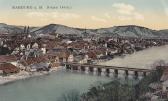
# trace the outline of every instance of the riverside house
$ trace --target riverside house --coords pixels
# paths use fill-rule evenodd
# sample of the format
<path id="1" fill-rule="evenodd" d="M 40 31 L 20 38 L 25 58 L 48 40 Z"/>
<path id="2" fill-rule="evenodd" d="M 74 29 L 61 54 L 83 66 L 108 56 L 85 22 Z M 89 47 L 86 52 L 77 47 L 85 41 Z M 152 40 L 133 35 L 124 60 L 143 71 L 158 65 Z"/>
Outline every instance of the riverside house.
<path id="1" fill-rule="evenodd" d="M 20 72 L 19 71 L 19 67 L 18 69 L 16 63 L 17 65 L 17 57 L 16 57 L 13 55 L 1 55 L 0 58 L 0 75 L 3 75 L 4 76 L 16 73 Z"/>
<path id="2" fill-rule="evenodd" d="M 3 63 L 1 64 L 0 65 L 0 75 L 6 76 L 9 75 L 14 74 L 19 72 L 19 68 L 18 68 L 12 64 L 10 63 Z"/>

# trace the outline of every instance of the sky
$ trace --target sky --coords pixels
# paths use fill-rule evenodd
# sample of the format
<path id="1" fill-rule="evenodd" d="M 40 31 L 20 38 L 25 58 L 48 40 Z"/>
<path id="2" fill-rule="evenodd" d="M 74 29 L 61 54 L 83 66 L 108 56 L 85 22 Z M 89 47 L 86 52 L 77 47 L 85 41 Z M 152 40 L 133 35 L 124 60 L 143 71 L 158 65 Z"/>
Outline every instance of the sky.
<path id="1" fill-rule="evenodd" d="M 168 0 L 0 0 L 0 23 L 5 23 L 13 25 L 18 25 L 41 26 L 53 23 L 56 24 L 60 24 L 69 26 L 73 27 L 86 28 L 100 28 L 116 26 L 123 25 L 135 25 L 142 26 L 154 29 L 168 29 Z M 29 8 L 27 9 L 20 9 L 20 6 L 25 7 L 29 6 Z M 32 9 L 29 9 L 31 5 Z"/>

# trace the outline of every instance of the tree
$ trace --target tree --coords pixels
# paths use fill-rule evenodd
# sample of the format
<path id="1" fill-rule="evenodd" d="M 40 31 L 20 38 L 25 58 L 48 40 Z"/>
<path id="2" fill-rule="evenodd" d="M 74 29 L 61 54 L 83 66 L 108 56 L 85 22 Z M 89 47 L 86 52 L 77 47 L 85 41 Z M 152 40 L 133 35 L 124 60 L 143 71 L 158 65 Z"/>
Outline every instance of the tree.
<path id="1" fill-rule="evenodd" d="M 7 47 L 2 47 L 1 45 L 0 50 L 0 55 L 6 55 L 11 53 L 11 50 Z"/>
<path id="2" fill-rule="evenodd" d="M 80 101 L 80 94 L 77 90 L 73 89 L 74 90 L 71 90 L 63 94 L 62 95 L 59 99 L 58 101 Z"/>
<path id="3" fill-rule="evenodd" d="M 159 82 L 163 72 L 162 68 L 157 68 L 157 70 L 152 72 L 140 81 L 139 82 L 135 84 L 132 82 L 122 83 L 118 80 L 115 80 L 109 83 L 93 86 L 94 87 L 90 88 L 88 92 L 83 94 L 81 97 L 82 101 L 137 101 L 148 101 L 147 98 L 142 98 L 142 95 L 148 93 L 146 92 L 150 92 L 149 84 L 153 83 L 154 82 Z"/>

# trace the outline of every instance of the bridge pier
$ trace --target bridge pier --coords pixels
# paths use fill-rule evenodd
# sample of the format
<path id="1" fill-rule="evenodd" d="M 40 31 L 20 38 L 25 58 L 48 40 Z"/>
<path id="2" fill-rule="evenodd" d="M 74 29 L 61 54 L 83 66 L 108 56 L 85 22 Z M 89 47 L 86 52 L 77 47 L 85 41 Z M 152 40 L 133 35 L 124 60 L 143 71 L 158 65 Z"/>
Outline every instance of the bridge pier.
<path id="1" fill-rule="evenodd" d="M 72 70 L 78 71 L 78 66 L 74 66 L 73 65 Z"/>
<path id="2" fill-rule="evenodd" d="M 118 77 L 118 69 L 114 69 L 114 77 Z"/>
<path id="3" fill-rule="evenodd" d="M 83 66 L 81 66 L 81 71 L 84 72 L 85 72 L 85 67 Z"/>
<path id="4" fill-rule="evenodd" d="M 109 69 L 109 77 L 113 77 L 114 75 L 114 69 Z"/>
<path id="5" fill-rule="evenodd" d="M 125 77 L 125 70 L 118 70 L 118 77 L 120 78 Z"/>
<path id="6" fill-rule="evenodd" d="M 62 65 L 63 69 L 67 69 L 67 64 L 62 64 L 61 67 Z"/>
<path id="7" fill-rule="evenodd" d="M 139 75 L 139 72 L 138 71 L 134 71 L 134 78 L 137 79 L 138 79 Z"/>
<path id="8" fill-rule="evenodd" d="M 85 67 L 85 73 L 88 74 L 89 74 L 89 67 Z"/>
<path id="9" fill-rule="evenodd" d="M 68 69 L 69 69 L 69 65 L 65 64 L 65 68 Z"/>
<path id="10" fill-rule="evenodd" d="M 67 69 L 67 64 L 63 64 L 64 68 Z"/>
<path id="11" fill-rule="evenodd" d="M 118 75 L 118 69 L 114 69 L 115 76 L 116 75 Z"/>
<path id="12" fill-rule="evenodd" d="M 110 69 L 107 68 L 106 71 L 106 76 L 109 76 L 110 72 Z"/>
<path id="13" fill-rule="evenodd" d="M 121 77 L 122 75 L 123 73 L 124 75 L 124 71 L 123 70 L 113 69 L 109 69 L 108 71 L 108 75 L 111 77 Z"/>
<path id="14" fill-rule="evenodd" d="M 124 70 L 125 74 L 124 72 L 125 79 L 128 79 L 129 73 L 129 71 L 128 70 Z"/>
<path id="15" fill-rule="evenodd" d="M 144 76 L 144 72 L 139 72 L 139 74 L 138 78 L 141 80 Z"/>
<path id="16" fill-rule="evenodd" d="M 145 72 L 143 72 L 143 76 L 147 76 L 147 73 Z"/>
<path id="17" fill-rule="evenodd" d="M 97 75 L 98 71 L 98 68 L 94 67 L 93 70 L 93 74 L 96 75 Z"/>
<path id="18" fill-rule="evenodd" d="M 81 66 L 78 66 L 78 72 L 79 72 L 83 71 L 81 70 Z"/>
<path id="19" fill-rule="evenodd" d="M 145 77 L 151 73 L 149 72 L 143 72 L 144 77 Z"/>
<path id="20" fill-rule="evenodd" d="M 101 68 L 97 68 L 98 70 L 98 75 L 101 75 Z"/>
<path id="21" fill-rule="evenodd" d="M 129 68 L 125 67 L 108 66 L 90 65 L 84 65 L 76 63 L 65 63 L 67 64 L 63 64 L 67 70 L 77 70 L 78 72 L 81 71 L 85 72 L 87 75 L 89 72 L 93 72 L 94 75 L 98 75 L 96 74 L 104 76 L 117 77 L 122 77 L 122 78 L 124 77 L 134 79 L 142 79 L 142 78 L 150 73 L 150 70 L 146 69 Z"/>
<path id="22" fill-rule="evenodd" d="M 134 77 L 134 71 L 128 71 L 128 78 L 133 79 Z"/>
<path id="23" fill-rule="evenodd" d="M 105 68 L 101 68 L 101 74 L 102 76 L 106 76 L 106 69 Z"/>
<path id="24" fill-rule="evenodd" d="M 72 66 L 70 65 L 66 68 L 68 68 L 68 70 L 72 70 Z"/>
<path id="25" fill-rule="evenodd" d="M 68 65 L 68 67 L 67 67 L 69 71 L 73 71 L 74 70 L 73 65 Z"/>
<path id="26" fill-rule="evenodd" d="M 128 70 L 127 70 L 125 70 L 125 76 L 127 76 L 128 78 L 129 72 Z"/>
<path id="27" fill-rule="evenodd" d="M 89 72 L 93 72 L 93 67 L 89 67 Z"/>

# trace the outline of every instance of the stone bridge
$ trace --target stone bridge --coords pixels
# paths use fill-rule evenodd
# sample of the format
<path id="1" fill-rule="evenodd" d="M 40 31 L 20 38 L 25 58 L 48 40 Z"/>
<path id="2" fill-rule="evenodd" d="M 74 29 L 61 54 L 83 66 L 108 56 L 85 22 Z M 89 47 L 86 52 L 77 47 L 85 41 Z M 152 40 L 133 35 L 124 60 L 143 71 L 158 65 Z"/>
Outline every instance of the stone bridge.
<path id="1" fill-rule="evenodd" d="M 133 68 L 126 67 L 110 66 L 105 66 L 99 65 L 87 64 L 71 63 L 63 63 L 63 65 L 67 68 L 65 69 L 72 70 L 82 71 L 86 73 L 87 73 L 91 72 L 95 74 L 97 74 L 109 76 L 116 75 L 114 76 L 123 75 L 126 77 L 131 76 L 137 77 L 139 76 L 143 77 L 149 74 L 151 72 L 156 70 L 147 69 Z"/>

